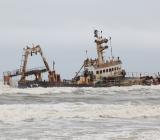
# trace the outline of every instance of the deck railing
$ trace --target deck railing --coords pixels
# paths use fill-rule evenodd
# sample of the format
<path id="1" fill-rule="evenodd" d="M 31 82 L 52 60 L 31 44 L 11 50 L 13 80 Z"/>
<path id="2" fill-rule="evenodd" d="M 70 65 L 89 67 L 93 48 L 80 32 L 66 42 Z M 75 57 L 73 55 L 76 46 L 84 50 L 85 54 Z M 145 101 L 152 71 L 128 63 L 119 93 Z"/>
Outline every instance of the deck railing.
<path id="1" fill-rule="evenodd" d="M 126 77 L 138 78 L 148 76 L 156 77 L 160 77 L 160 73 L 159 72 L 155 73 L 143 72 L 127 72 L 126 75 Z"/>
<path id="2" fill-rule="evenodd" d="M 10 77 L 21 75 L 22 74 L 22 70 L 20 69 L 15 69 L 17 70 L 3 72 L 3 76 L 12 76 Z M 38 70 L 42 70 L 47 68 L 44 67 L 36 67 L 38 68 L 27 69 L 26 72 L 27 72 Z"/>

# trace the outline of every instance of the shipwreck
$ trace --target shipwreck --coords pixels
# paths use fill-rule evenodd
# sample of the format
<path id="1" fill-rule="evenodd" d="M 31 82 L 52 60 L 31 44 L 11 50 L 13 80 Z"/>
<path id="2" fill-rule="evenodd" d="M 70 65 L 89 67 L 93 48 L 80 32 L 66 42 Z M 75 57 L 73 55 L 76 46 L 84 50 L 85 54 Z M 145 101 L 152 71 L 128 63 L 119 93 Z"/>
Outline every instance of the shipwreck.
<path id="1" fill-rule="evenodd" d="M 17 76 L 21 78 L 18 81 L 18 87 L 21 88 L 44 87 L 102 87 L 121 86 L 144 85 L 159 85 L 160 83 L 160 75 L 158 71 L 158 73 L 153 75 L 145 74 L 140 73 L 135 76 L 133 72 L 130 76 L 128 76 L 126 71 L 123 67 L 123 65 L 122 60 L 118 57 L 114 57 L 112 54 L 111 39 L 111 37 L 107 38 L 103 37 L 102 35 L 102 31 L 94 30 L 94 34 L 97 54 L 97 58 L 93 59 L 91 58 L 87 58 L 84 60 L 82 65 L 79 70 L 73 78 L 69 80 L 61 79 L 61 77 L 59 73 L 57 73 L 54 67 L 55 62 L 53 62 L 53 66 L 51 69 L 48 64 L 47 60 L 44 56 L 43 52 L 40 46 L 41 45 L 34 45 L 31 47 L 27 46 L 24 50 L 22 57 L 20 68 L 13 71 L 9 71 L 3 72 L 3 74 L 4 84 L 7 85 L 11 86 L 13 81 L 13 78 Z M 29 56 L 37 55 L 39 54 L 40 55 L 44 64 L 44 67 L 39 68 L 27 69 L 27 65 Z M 111 56 L 109 59 L 105 59 L 104 53 L 105 54 L 106 49 L 111 49 Z M 47 73 L 47 75 L 48 79 L 46 80 L 42 79 L 42 75 L 43 73 Z M 31 76 L 31 75 L 35 77 L 32 79 L 27 79 L 27 77 Z"/>

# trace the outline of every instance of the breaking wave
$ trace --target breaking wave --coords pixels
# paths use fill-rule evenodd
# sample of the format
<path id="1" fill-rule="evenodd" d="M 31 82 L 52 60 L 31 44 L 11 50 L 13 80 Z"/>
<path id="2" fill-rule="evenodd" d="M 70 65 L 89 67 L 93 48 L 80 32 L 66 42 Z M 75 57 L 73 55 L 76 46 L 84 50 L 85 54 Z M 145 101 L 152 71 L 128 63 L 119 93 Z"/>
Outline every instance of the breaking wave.
<path id="1" fill-rule="evenodd" d="M 0 121 L 8 121 L 10 122 L 23 121 L 31 119 L 38 120 L 49 119 L 70 118 L 74 118 L 93 119 L 97 119 L 102 118 L 100 119 L 107 118 L 139 118 L 156 117 L 160 117 L 160 105 L 155 106 L 147 105 L 132 105 L 128 104 L 124 105 L 107 105 L 95 104 L 75 103 L 60 103 L 58 104 L 48 105 L 42 104 L 38 105 L 34 104 L 25 105 L 21 104 L 13 105 L 0 105 L 1 114 L 0 115 Z"/>
<path id="2" fill-rule="evenodd" d="M 39 139 L 43 138 L 50 139 L 88 139 L 106 140 L 115 139 L 124 139 L 128 140 L 132 139 L 143 140 L 159 140 L 160 136 L 160 129 L 159 125 L 160 113 L 160 86 L 139 86 L 121 87 L 99 88 L 78 88 L 66 87 L 40 88 L 30 88 L 26 89 L 12 88 L 8 86 L 4 86 L 2 82 L 0 82 L 0 128 L 2 128 L 0 132 L 0 139 Z"/>

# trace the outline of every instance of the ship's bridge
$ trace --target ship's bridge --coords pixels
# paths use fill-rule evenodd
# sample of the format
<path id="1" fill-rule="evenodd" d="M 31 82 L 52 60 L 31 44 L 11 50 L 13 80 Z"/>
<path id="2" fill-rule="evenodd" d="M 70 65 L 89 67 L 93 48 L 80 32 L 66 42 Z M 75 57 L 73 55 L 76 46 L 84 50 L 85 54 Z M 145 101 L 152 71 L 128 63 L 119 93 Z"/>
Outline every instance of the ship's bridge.
<path id="1" fill-rule="evenodd" d="M 109 60 L 108 59 L 105 63 L 101 64 L 98 64 L 98 62 L 95 58 L 95 60 L 90 59 L 86 59 L 84 63 L 85 64 L 84 67 L 86 69 L 91 73 L 93 73 L 95 75 L 96 79 L 100 79 L 104 77 L 115 77 L 122 76 L 122 63 L 120 59 L 119 60 L 119 56 L 117 59 L 113 59 L 113 58 Z"/>

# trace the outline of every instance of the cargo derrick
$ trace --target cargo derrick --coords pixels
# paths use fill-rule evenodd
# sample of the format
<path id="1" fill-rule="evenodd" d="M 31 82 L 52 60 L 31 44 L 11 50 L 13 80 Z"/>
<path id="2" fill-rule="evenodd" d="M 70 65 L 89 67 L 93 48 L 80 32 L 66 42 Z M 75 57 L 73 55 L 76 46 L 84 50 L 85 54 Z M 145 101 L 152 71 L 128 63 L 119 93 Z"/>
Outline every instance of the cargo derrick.
<path id="1" fill-rule="evenodd" d="M 38 87 L 39 85 L 40 84 L 45 85 L 49 84 L 60 83 L 61 79 L 60 81 L 60 75 L 56 73 L 54 69 L 52 71 L 50 68 L 46 60 L 46 59 L 43 54 L 41 47 L 38 45 L 36 46 L 31 47 L 33 48 L 28 47 L 24 49 L 24 53 L 22 61 L 22 64 L 20 68 L 21 74 L 21 78 L 19 82 L 17 83 L 20 85 L 25 86 L 25 84 L 30 85 L 30 82 L 32 85 L 32 83 L 37 85 Z M 48 81 L 42 81 L 41 73 L 44 72 L 44 68 L 43 70 L 37 70 L 39 69 L 31 71 L 30 70 L 30 74 L 34 74 L 35 76 L 35 80 L 33 81 L 28 81 L 26 80 L 26 76 L 29 76 L 25 73 L 27 72 L 26 69 L 27 64 L 29 55 L 37 54 L 36 55 L 39 53 L 42 59 L 45 66 L 46 72 L 48 72 Z M 34 85 L 33 85 L 31 86 L 36 86 Z"/>
<path id="2" fill-rule="evenodd" d="M 31 47 L 31 48 L 27 46 L 28 47 L 24 48 L 24 56 L 23 54 L 22 59 L 20 69 L 16 70 L 12 72 L 4 72 L 4 84 L 10 85 L 12 77 L 19 76 L 20 76 L 20 80 L 18 82 L 18 86 L 21 87 L 28 87 L 43 86 L 47 86 L 56 84 L 60 84 L 61 81 L 60 76 L 59 74 L 56 74 L 55 69 L 51 70 L 48 64 L 46 59 L 43 54 L 41 47 L 39 45 L 35 46 Z M 29 56 L 37 55 L 39 53 L 42 59 L 45 66 L 45 68 L 36 68 L 29 70 L 27 70 L 27 65 Z M 42 80 L 42 78 L 41 74 L 47 72 L 48 72 L 48 81 Z M 35 77 L 35 79 L 33 80 L 26 80 L 26 77 L 31 76 L 29 75 L 34 75 Z"/>

